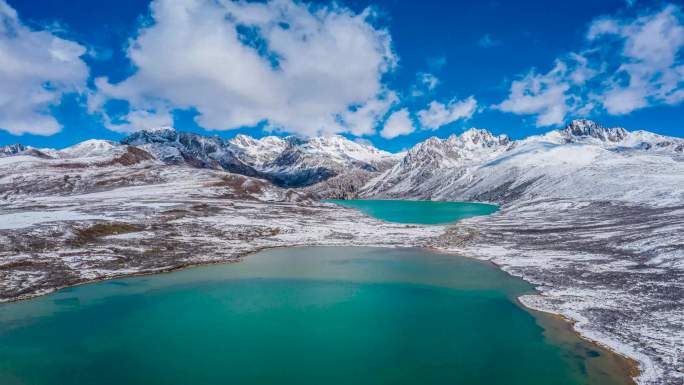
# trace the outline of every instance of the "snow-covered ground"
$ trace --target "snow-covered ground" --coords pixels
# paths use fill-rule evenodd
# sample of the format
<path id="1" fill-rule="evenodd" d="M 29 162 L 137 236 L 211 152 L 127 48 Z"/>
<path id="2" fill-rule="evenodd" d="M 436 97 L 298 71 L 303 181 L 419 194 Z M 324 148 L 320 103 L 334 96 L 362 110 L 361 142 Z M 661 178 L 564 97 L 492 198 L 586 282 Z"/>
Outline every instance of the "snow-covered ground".
<path id="1" fill-rule="evenodd" d="M 436 246 L 450 252 L 492 261 L 506 271 L 535 284 L 540 294 L 524 296 L 520 302 L 534 309 L 560 314 L 575 322 L 575 328 L 584 336 L 640 362 L 639 384 L 682 384 L 684 378 L 684 305 L 684 204 L 673 206 L 651 206 L 630 202 L 546 199 L 510 204 L 491 216 L 466 219 L 446 232 Z"/>
<path id="2" fill-rule="evenodd" d="M 563 129 L 516 141 L 494 136 L 484 130 L 470 130 L 447 139 L 431 138 L 411 149 L 401 161 L 363 186 L 358 195 L 367 198 L 379 198 L 487 201 L 502 204 L 502 211 L 489 217 L 466 220 L 448 229 L 436 246 L 450 251 L 493 261 L 504 269 L 537 285 L 542 295 L 524 297 L 521 302 L 531 307 L 560 314 L 576 322 L 576 329 L 582 334 L 639 361 L 641 370 L 640 384 L 684 384 L 684 210 L 684 139 L 666 137 L 643 131 L 630 132 L 620 128 L 605 128 L 588 120 L 576 120 Z"/>
<path id="3" fill-rule="evenodd" d="M 439 235 L 444 228 L 382 223 L 353 210 L 343 210 L 335 205 L 319 203 L 296 191 L 278 188 L 262 180 L 215 170 L 165 165 L 149 160 L 124 167 L 101 159 L 82 167 L 80 160 L 65 163 L 65 159 L 39 159 L 34 157 L 14 156 L 0 159 L 0 249 L 0 301 L 13 300 L 46 293 L 61 287 L 115 276 L 171 270 L 188 265 L 231 261 L 263 248 L 304 245 L 420 246 Z"/>
<path id="4" fill-rule="evenodd" d="M 518 141 L 474 129 L 444 140 L 431 138 L 402 155 L 392 155 L 339 138 L 290 139 L 295 145 L 274 137 L 256 140 L 242 136 L 231 142 L 182 134 L 166 129 L 149 131 L 130 143 L 150 150 L 154 156 L 140 148 L 103 141 L 88 141 L 61 151 L 14 146 L 0 151 L 0 175 L 0 302 L 47 293 L 61 287 L 114 276 L 165 271 L 193 264 L 231 261 L 261 248 L 302 245 L 426 246 L 493 261 L 507 271 L 537 285 L 540 294 L 520 298 L 526 306 L 563 315 L 576 322 L 575 327 L 583 335 L 639 361 L 641 372 L 639 384 L 683 385 L 684 374 L 684 140 L 641 131 L 629 132 L 619 128 L 606 129 L 588 121 L 575 121 L 565 129 Z M 367 197 L 489 201 L 501 204 L 501 210 L 492 216 L 468 219 L 451 226 L 419 226 L 383 223 L 351 210 L 316 202 L 319 196 Z M 316 181 L 334 169 L 344 171 L 308 189 L 281 189 L 264 180 L 222 171 L 227 168 L 246 173 L 269 169 L 287 170 L 282 177 L 302 176 Z M 172 165 L 181 148 L 194 161 Z"/>
<path id="5" fill-rule="evenodd" d="M 39 224 L 50 222 L 55 222 L 100 219 L 106 219 L 106 216 L 90 215 L 81 213 L 75 210 L 56 210 L 54 211 L 32 211 L 16 212 L 5 214 L 0 214 L 0 229 L 20 229 L 30 227 Z"/>

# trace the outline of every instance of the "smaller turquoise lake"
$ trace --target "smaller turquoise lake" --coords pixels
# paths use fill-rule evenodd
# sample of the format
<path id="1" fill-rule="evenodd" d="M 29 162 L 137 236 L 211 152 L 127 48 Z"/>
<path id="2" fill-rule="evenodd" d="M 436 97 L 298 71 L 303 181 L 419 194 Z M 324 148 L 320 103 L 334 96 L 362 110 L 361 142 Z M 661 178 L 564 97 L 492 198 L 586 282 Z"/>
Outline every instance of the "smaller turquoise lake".
<path id="1" fill-rule="evenodd" d="M 334 203 L 346 207 L 358 209 L 370 216 L 384 221 L 411 224 L 427 224 L 432 225 L 450 223 L 470 217 L 488 215 L 497 211 L 498 207 L 490 204 L 467 202 L 423 201 L 393 200 L 327 200 L 323 202 Z"/>

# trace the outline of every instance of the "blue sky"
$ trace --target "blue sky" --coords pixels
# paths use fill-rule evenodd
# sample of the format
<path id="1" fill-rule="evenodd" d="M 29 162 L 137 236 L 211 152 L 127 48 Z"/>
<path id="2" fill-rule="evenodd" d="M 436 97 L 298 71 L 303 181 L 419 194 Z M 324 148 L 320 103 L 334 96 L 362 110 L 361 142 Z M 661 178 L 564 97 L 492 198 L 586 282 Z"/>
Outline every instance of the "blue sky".
<path id="1" fill-rule="evenodd" d="M 0 144 L 20 142 L 36 146 L 62 147 L 90 138 L 119 139 L 129 132 L 152 125 L 171 124 L 179 129 L 230 137 L 240 132 L 258 136 L 270 133 L 308 135 L 335 133 L 362 138 L 388 150 L 401 150 L 432 135 L 443 136 L 474 126 L 518 138 L 554 129 L 574 117 L 589 117 L 606 125 L 654 131 L 665 135 L 684 136 L 684 62 L 680 47 L 684 47 L 684 18 L 678 5 L 666 2 L 614 0 L 561 2 L 531 1 L 452 2 L 388 0 L 384 1 L 296 2 L 281 0 L 267 3 L 197 2 L 142 1 L 124 0 L 113 2 L 34 0 L 0 0 L 0 15 L 11 28 L 0 32 L 0 48 L 10 60 L 0 61 Z"/>

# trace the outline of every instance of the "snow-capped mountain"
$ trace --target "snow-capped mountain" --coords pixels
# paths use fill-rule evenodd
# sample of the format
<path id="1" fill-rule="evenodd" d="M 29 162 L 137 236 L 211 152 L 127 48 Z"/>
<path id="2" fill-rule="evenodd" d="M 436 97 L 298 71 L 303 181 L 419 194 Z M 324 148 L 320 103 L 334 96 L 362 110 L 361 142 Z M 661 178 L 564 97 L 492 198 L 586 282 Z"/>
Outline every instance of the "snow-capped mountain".
<path id="1" fill-rule="evenodd" d="M 245 135 L 239 134 L 228 142 L 239 150 L 240 158 L 260 169 L 265 168 L 267 164 L 273 162 L 289 145 L 288 141 L 283 138 L 275 136 L 269 136 L 258 139 Z"/>
<path id="2" fill-rule="evenodd" d="M 104 140 L 88 140 L 64 149 L 36 149 L 19 144 L 0 147 L 0 156 L 26 155 L 90 163 L 100 163 L 114 159 L 137 149 L 166 164 L 187 166 L 198 168 L 220 170 L 268 180 L 281 187 L 299 187 L 311 185 L 344 173 L 363 171 L 364 179 L 355 181 L 365 182 L 369 178 L 393 165 L 400 158 L 396 155 L 380 150 L 372 146 L 358 143 L 337 135 L 305 139 L 292 136 L 284 137 L 269 136 L 257 139 L 244 135 L 238 135 L 229 141 L 216 136 L 205 136 L 193 133 L 177 131 L 169 126 L 138 131 L 123 139 L 120 143 Z M 145 159 L 142 153 L 138 153 L 140 159 Z"/>
<path id="3" fill-rule="evenodd" d="M 654 152 L 668 152 L 676 154 L 684 154 L 684 139 L 664 136 L 641 130 L 633 131 L 628 131 L 621 127 L 609 128 L 603 127 L 594 121 L 583 119 L 571 121 L 564 129 L 552 131 L 540 136 L 532 136 L 520 141 L 521 143 L 537 141 L 545 141 L 557 144 L 566 144 L 570 143 L 581 144 L 591 144 L 615 150 L 642 150 Z"/>
<path id="4" fill-rule="evenodd" d="M 454 134 L 446 139 L 432 137 L 410 149 L 400 161 L 391 168 L 369 182 L 362 191 L 362 195 L 371 196 L 394 197 L 403 196 L 431 198 L 433 191 L 441 189 L 442 185 L 452 179 L 460 177 L 465 170 L 471 165 L 481 163 L 507 150 L 512 143 L 506 135 L 495 136 L 486 130 L 472 128 L 459 135 Z"/>
<path id="5" fill-rule="evenodd" d="M 253 154 L 262 154 L 263 162 L 254 164 L 261 172 L 266 174 L 278 184 L 285 186 L 302 186 L 311 185 L 341 174 L 361 170 L 372 172 L 383 171 L 397 160 L 394 155 L 367 145 L 360 144 L 349 140 L 341 136 L 335 136 L 316 137 L 308 139 L 293 137 L 280 138 L 268 137 L 259 141 L 253 140 L 253 146 L 241 147 L 244 153 L 248 155 L 247 161 L 255 158 Z"/>
<path id="6" fill-rule="evenodd" d="M 680 379 L 681 355 L 677 349 L 684 323 L 680 308 L 684 266 L 682 241 L 684 194 L 684 139 L 619 128 L 605 128 L 589 120 L 578 120 L 559 130 L 515 141 L 476 128 L 445 139 L 431 138 L 402 154 L 392 154 L 336 136 L 307 139 L 275 136 L 258 139 L 240 135 L 231 140 L 179 132 L 169 128 L 140 131 L 119 142 L 90 140 L 62 150 L 37 149 L 21 145 L 0 147 L 0 209 L 22 227 L 0 229 L 0 245 L 6 245 L 2 272 L 12 279 L 0 279 L 6 299 L 64 286 L 64 276 L 74 278 L 69 284 L 126 274 L 164 270 L 185 264 L 214 262 L 218 251 L 235 256 L 263 247 L 301 245 L 360 245 L 427 246 L 491 261 L 540 288 L 541 295 L 521 296 L 521 302 L 532 308 L 561 314 L 573 320 L 579 332 L 639 361 L 644 384 L 663 384 L 662 378 Z M 406 226 L 378 222 L 353 211 L 314 202 L 318 198 L 380 198 L 490 201 L 502 204 L 497 214 L 464 220 L 453 226 Z M 138 230 L 130 234 L 98 236 L 86 245 L 73 242 L 79 231 L 96 223 L 127 224 Z M 307 186 L 296 190 L 274 186 Z M 256 178 L 235 173 L 256 174 Z"/>
<path id="7" fill-rule="evenodd" d="M 120 144 L 112 141 L 104 140 L 90 139 L 67 148 L 57 151 L 51 151 L 47 150 L 46 152 L 53 157 L 66 159 L 81 158 L 93 158 L 110 157 L 119 155 L 126 151 L 126 146 Z"/>
<path id="8" fill-rule="evenodd" d="M 168 164 L 185 164 L 197 168 L 220 169 L 248 176 L 261 176 L 259 172 L 249 165 L 244 163 L 236 154 L 232 146 L 225 140 L 217 136 L 209 137 L 187 132 L 179 132 L 169 126 L 160 128 L 148 129 L 136 132 L 123 139 L 121 143 L 138 147 L 150 153 L 157 159 Z"/>
<path id="9" fill-rule="evenodd" d="M 467 200 L 507 202 L 523 197 L 552 197 L 567 198 L 591 196 L 596 199 L 680 199 L 684 193 L 680 186 L 684 185 L 684 139 L 664 136 L 645 131 L 628 131 L 622 128 L 605 128 L 590 120 L 576 120 L 561 129 L 515 141 L 504 135 L 496 136 L 485 130 L 473 129 L 442 139 L 432 137 L 401 154 L 393 154 L 338 136 L 307 138 L 269 136 L 259 139 L 240 134 L 231 140 L 178 131 L 168 127 L 144 130 L 132 134 L 119 143 L 101 140 L 89 140 L 62 150 L 36 149 L 18 144 L 0 148 L 0 157 L 23 155 L 42 158 L 53 158 L 74 164 L 100 166 L 112 164 L 128 165 L 155 160 L 168 164 L 226 171 L 267 180 L 280 187 L 309 187 L 306 191 L 321 197 L 353 198 L 357 197 Z"/>
<path id="10" fill-rule="evenodd" d="M 21 144 L 11 144 L 13 145 L 0 146 L 0 158 L 5 157 L 19 155 L 24 155 L 44 158 L 49 157 L 49 155 L 40 150 L 36 149 L 32 147 Z"/>
<path id="11" fill-rule="evenodd" d="M 537 197 L 611 199 L 638 201 L 684 201 L 684 140 L 641 131 L 630 132 L 622 128 L 605 128 L 589 120 L 575 120 L 563 129 L 517 141 L 510 141 L 504 137 L 494 138 L 487 132 L 471 130 L 458 137 L 453 136 L 445 140 L 431 138 L 417 145 L 395 166 L 369 182 L 360 192 L 363 197 L 462 200 L 478 200 L 498 202 L 508 202 L 524 197 L 531 199 Z"/>
<path id="12" fill-rule="evenodd" d="M 24 152 L 28 147 L 24 145 L 20 144 L 11 144 L 13 145 L 9 145 L 0 147 L 0 156 L 9 156 L 18 154 Z"/>
<path id="13" fill-rule="evenodd" d="M 0 157 L 5 157 L 21 155 L 47 159 L 51 159 L 62 160 L 71 164 L 76 164 L 87 165 L 85 164 L 100 165 L 111 161 L 127 163 L 154 159 L 151 155 L 140 149 L 106 140 L 91 139 L 63 149 L 59 150 L 47 148 L 39 149 L 19 144 L 0 147 Z"/>
<path id="14" fill-rule="evenodd" d="M 210 137 L 184 132 L 178 132 L 171 128 L 160 128 L 137 132 L 124 139 L 122 143 L 139 147 L 151 153 L 159 160 L 171 164 L 187 164 L 194 167 L 218 169 L 250 176 L 260 177 L 271 181 L 277 185 L 287 187 L 297 187 L 311 185 L 350 170 L 359 169 L 374 171 L 382 171 L 397 159 L 393 155 L 370 146 L 359 144 L 340 136 L 320 137 L 304 139 L 291 136 L 283 138 L 272 136 L 257 139 L 244 135 L 239 135 L 229 141 L 216 136 Z"/>
<path id="15" fill-rule="evenodd" d="M 611 142 L 616 143 L 620 142 L 627 138 L 629 134 L 625 129 L 620 127 L 612 128 L 605 128 L 593 121 L 584 119 L 574 120 L 567 125 L 565 129 L 559 131 L 564 136 L 570 141 L 576 141 L 578 138 L 583 139 L 592 138 L 600 142 L 609 143 Z"/>

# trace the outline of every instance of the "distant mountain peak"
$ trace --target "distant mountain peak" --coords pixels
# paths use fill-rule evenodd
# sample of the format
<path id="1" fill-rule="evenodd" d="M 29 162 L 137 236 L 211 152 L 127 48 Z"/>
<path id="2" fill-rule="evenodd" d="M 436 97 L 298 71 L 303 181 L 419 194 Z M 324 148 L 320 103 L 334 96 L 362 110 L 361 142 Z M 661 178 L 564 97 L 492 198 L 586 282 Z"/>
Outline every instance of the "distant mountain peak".
<path id="1" fill-rule="evenodd" d="M 371 146 L 360 144 L 338 135 L 304 138 L 293 136 L 284 137 L 268 136 L 257 139 L 241 133 L 228 141 L 217 136 L 208 136 L 175 130 L 169 127 L 162 127 L 135 132 L 122 140 L 121 143 L 140 147 L 153 154 L 157 159 L 166 163 L 191 165 L 195 167 L 220 169 L 245 175 L 267 179 L 281 186 L 296 187 L 313 184 L 351 169 L 359 169 L 369 171 L 384 170 L 397 160 L 394 155 Z"/>
<path id="2" fill-rule="evenodd" d="M 509 144 L 511 139 L 506 135 L 502 135 L 496 136 L 486 129 L 474 128 L 474 127 L 465 131 L 457 137 L 462 143 L 468 143 L 481 146 L 482 147 L 492 147 Z M 451 138 L 456 136 L 454 135 L 448 139 L 455 140 Z"/>
<path id="3" fill-rule="evenodd" d="M 571 121 L 562 132 L 569 138 L 578 138 L 591 137 L 602 141 L 617 142 L 624 140 L 628 135 L 628 131 L 621 127 L 609 128 L 604 127 L 594 121 L 586 119 L 577 119 Z"/>
<path id="4" fill-rule="evenodd" d="M 17 143 L 13 144 L 4 146 L 0 146 L 0 155 L 4 155 L 5 156 L 18 154 L 27 150 L 29 148 L 23 144 Z"/>
<path id="5" fill-rule="evenodd" d="M 81 157 L 94 157 L 112 154 L 118 150 L 119 144 L 113 141 L 97 139 L 89 139 L 64 149 L 60 151 L 63 157 L 64 156 L 76 158 Z"/>
<path id="6" fill-rule="evenodd" d="M 180 133 L 174 129 L 176 128 L 164 126 L 162 127 L 148 128 L 134 132 L 121 141 L 122 144 L 137 145 L 154 142 L 164 142 L 176 140 Z"/>
<path id="7" fill-rule="evenodd" d="M 174 133 L 176 132 L 176 129 L 170 126 L 162 126 L 158 127 L 152 127 L 143 129 L 137 132 L 144 132 L 153 134 Z"/>
<path id="8" fill-rule="evenodd" d="M 26 155 L 33 156 L 41 158 L 49 158 L 51 156 L 35 148 L 18 143 L 4 146 L 0 146 L 0 157 L 12 156 L 17 155 Z"/>

